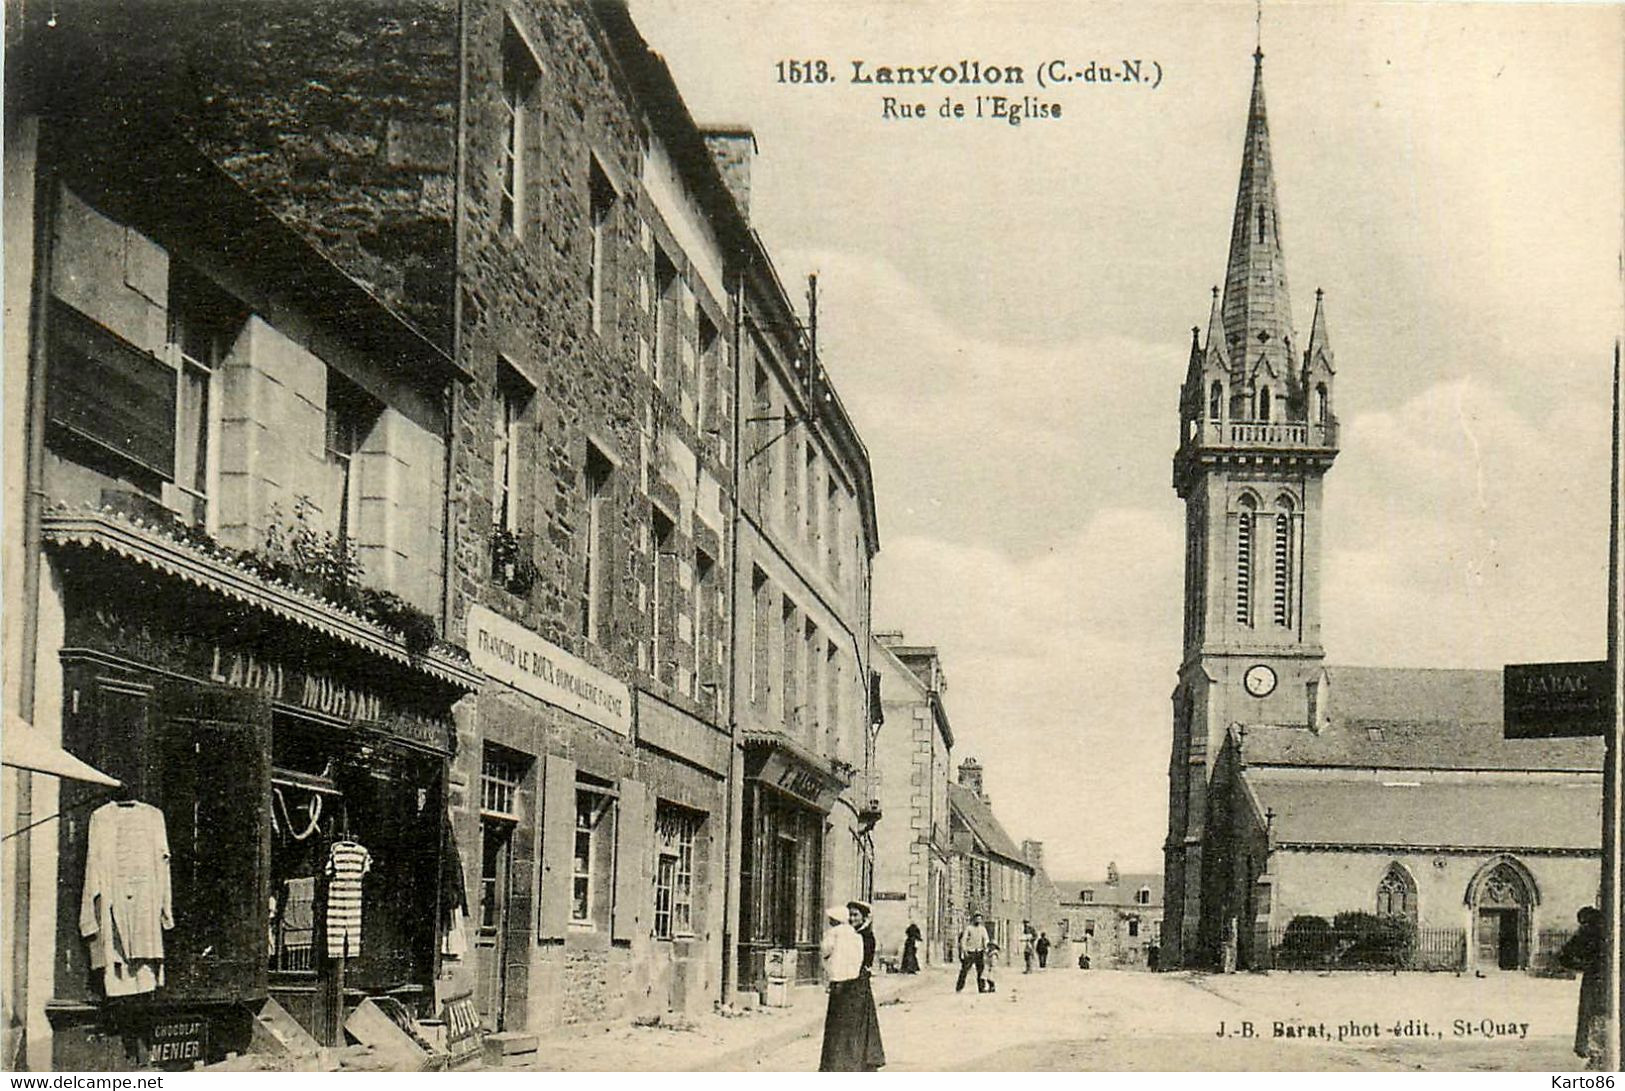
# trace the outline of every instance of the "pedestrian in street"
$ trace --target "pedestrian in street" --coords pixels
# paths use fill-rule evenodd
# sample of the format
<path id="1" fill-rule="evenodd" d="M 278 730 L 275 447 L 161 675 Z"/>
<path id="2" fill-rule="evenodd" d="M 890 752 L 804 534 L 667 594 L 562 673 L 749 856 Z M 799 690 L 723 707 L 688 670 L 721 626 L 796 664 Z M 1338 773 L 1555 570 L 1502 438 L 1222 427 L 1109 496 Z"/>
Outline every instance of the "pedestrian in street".
<path id="1" fill-rule="evenodd" d="M 884 1065 L 885 1059 L 868 971 L 873 959 L 873 937 L 868 925 L 868 907 L 859 901 L 843 906 L 833 906 L 826 910 L 830 923 L 821 944 L 829 994 L 819 1071 L 874 1071 Z"/>
<path id="2" fill-rule="evenodd" d="M 916 923 L 910 922 L 906 930 L 903 948 L 901 969 L 904 974 L 917 974 L 920 970 L 918 955 L 918 945 L 923 937 L 921 931 Z"/>
<path id="3" fill-rule="evenodd" d="M 1603 968 L 1604 955 L 1603 914 L 1594 907 L 1587 906 L 1578 911 L 1579 931 L 1565 943 L 1558 956 L 1559 965 L 1582 972 L 1573 1049 L 1577 1056 L 1588 1059 L 1587 1069 L 1600 1066 L 1603 1055 L 1606 1026 L 1606 990 Z"/>
<path id="4" fill-rule="evenodd" d="M 1039 968 L 1043 969 L 1047 967 L 1047 959 L 1051 946 L 1046 933 L 1041 931 L 1035 946 Z"/>
<path id="5" fill-rule="evenodd" d="M 1024 965 L 1024 974 L 1029 974 L 1033 972 L 1036 959 L 1036 937 L 1031 927 L 1030 922 L 1024 921 L 1022 929 L 1022 953 Z"/>
<path id="6" fill-rule="evenodd" d="M 958 953 L 961 965 L 956 986 L 956 992 L 962 991 L 970 970 L 974 967 L 976 975 L 978 993 L 985 992 L 985 959 L 990 940 L 979 913 L 972 913 L 970 920 L 958 937 Z"/>
<path id="7" fill-rule="evenodd" d="M 997 991 L 995 975 L 999 960 L 1001 949 L 997 941 L 989 939 L 986 952 L 986 958 L 985 991 L 991 994 Z"/>

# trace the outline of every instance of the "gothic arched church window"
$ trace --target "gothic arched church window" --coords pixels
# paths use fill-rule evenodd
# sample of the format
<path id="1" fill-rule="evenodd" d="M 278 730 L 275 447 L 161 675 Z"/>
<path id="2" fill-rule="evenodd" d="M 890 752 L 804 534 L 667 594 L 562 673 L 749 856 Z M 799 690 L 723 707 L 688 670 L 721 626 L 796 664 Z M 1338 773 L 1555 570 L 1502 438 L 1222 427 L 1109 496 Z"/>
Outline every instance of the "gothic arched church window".
<path id="1" fill-rule="evenodd" d="M 1376 911 L 1379 916 L 1403 917 L 1414 922 L 1417 918 L 1417 893 L 1414 881 L 1406 870 L 1396 862 L 1390 866 L 1378 885 L 1376 899 Z"/>

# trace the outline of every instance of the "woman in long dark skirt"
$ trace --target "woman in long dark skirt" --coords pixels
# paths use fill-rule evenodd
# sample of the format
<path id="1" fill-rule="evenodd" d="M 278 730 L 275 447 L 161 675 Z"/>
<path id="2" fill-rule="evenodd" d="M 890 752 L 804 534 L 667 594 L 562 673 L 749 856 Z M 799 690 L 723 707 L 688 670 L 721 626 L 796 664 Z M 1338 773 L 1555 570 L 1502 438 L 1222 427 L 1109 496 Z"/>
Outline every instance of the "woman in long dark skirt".
<path id="1" fill-rule="evenodd" d="M 916 923 L 910 922 L 906 930 L 901 965 L 902 972 L 909 974 L 916 974 L 920 972 L 920 966 L 918 956 L 918 945 L 922 938 L 921 931 Z"/>
<path id="2" fill-rule="evenodd" d="M 1603 971 L 1604 938 L 1603 933 L 1603 915 L 1597 908 L 1588 906 L 1578 912 L 1579 931 L 1567 941 L 1558 956 L 1559 965 L 1582 972 L 1573 1050 L 1576 1055 L 1588 1059 L 1588 1068 L 1601 1061 L 1606 1015 L 1606 988 Z"/>
<path id="3" fill-rule="evenodd" d="M 830 909 L 832 927 L 826 932 L 822 948 L 829 984 L 829 999 L 819 1071 L 874 1071 L 886 1064 L 868 970 L 873 963 L 874 941 L 869 925 L 868 905 L 855 901 L 845 907 L 846 921 L 839 921 L 840 907 Z"/>

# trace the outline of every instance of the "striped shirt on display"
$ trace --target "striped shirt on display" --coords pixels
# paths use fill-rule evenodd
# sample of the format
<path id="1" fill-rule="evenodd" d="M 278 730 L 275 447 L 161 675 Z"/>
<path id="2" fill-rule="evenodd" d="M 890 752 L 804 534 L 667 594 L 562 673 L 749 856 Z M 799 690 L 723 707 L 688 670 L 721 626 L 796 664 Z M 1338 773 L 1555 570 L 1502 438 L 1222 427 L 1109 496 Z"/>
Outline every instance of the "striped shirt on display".
<path id="1" fill-rule="evenodd" d="M 329 958 L 357 957 L 361 950 L 362 910 L 362 877 L 370 870 L 371 858 L 366 847 L 351 841 L 340 841 L 331 846 L 325 874 L 329 880 L 327 902 L 327 946 Z"/>

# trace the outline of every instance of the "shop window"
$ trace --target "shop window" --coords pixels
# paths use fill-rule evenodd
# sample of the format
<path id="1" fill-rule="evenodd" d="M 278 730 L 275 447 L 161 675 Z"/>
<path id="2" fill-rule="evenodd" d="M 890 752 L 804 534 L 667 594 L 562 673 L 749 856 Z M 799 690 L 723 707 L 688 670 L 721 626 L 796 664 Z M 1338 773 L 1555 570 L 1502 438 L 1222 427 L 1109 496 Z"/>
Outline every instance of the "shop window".
<path id="1" fill-rule="evenodd" d="M 526 237 L 530 211 L 527 207 L 527 190 L 537 172 L 540 138 L 536 100 L 540 77 L 539 66 L 523 39 L 510 23 L 504 27 L 500 99 L 502 132 L 500 168 L 500 217 L 503 230 L 520 238 Z"/>
<path id="2" fill-rule="evenodd" d="M 524 764 L 519 760 L 505 756 L 488 746 L 483 757 L 480 784 L 481 836 L 481 869 L 477 911 L 478 926 L 482 939 L 493 937 L 505 930 L 510 898 L 514 833 L 519 817 L 519 790 L 524 776 Z"/>
<path id="3" fill-rule="evenodd" d="M 604 331 L 607 302 L 609 250 L 613 214 L 618 195 L 595 156 L 590 162 L 589 191 L 590 251 L 590 306 L 592 329 L 596 334 Z"/>
<path id="4" fill-rule="evenodd" d="M 657 807 L 656 826 L 658 853 L 655 881 L 654 931 L 657 939 L 687 938 L 694 934 L 695 846 L 704 818 L 703 814 L 661 802 Z"/>

